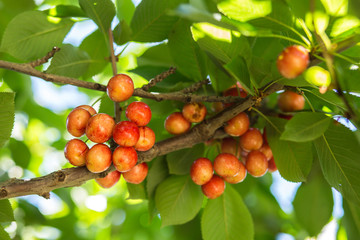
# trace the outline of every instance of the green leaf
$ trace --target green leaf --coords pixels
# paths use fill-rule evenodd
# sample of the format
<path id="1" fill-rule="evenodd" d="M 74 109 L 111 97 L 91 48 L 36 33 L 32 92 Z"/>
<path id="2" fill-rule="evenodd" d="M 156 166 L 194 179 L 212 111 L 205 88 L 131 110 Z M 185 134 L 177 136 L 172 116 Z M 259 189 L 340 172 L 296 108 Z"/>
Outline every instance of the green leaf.
<path id="1" fill-rule="evenodd" d="M 99 111 L 99 113 L 105 113 L 111 116 L 114 114 L 114 102 L 108 97 L 106 93 L 101 97 Z"/>
<path id="2" fill-rule="evenodd" d="M 147 178 L 147 183 L 146 187 L 148 196 L 148 198 L 153 198 L 155 194 L 156 187 L 163 181 L 167 178 L 168 174 L 169 176 L 166 158 L 162 156 L 157 158 L 153 161 L 153 162 L 150 168 L 146 180 Z"/>
<path id="3" fill-rule="evenodd" d="M 189 175 L 184 176 L 172 176 L 168 178 L 160 184 L 156 190 L 155 199 L 156 206 L 160 213 L 162 221 L 162 226 L 181 224 L 185 223 L 193 219 L 200 210 L 202 206 L 203 199 L 203 195 L 201 191 L 199 186 L 193 183 Z"/>
<path id="4" fill-rule="evenodd" d="M 11 240 L 10 236 L 9 235 L 0 224 L 0 239 L 3 240 Z"/>
<path id="5" fill-rule="evenodd" d="M 272 9 L 272 5 L 270 0 L 261 1 L 249 0 L 225 0 L 227 1 L 222 1 L 218 4 L 218 8 L 220 12 L 221 12 L 228 17 L 239 21 L 244 22 L 253 19 L 265 16 L 270 13 Z"/>
<path id="6" fill-rule="evenodd" d="M 266 124 L 266 129 L 267 137 L 268 141 L 273 153 L 275 162 L 280 174 L 284 178 L 289 181 L 296 182 L 302 182 L 306 181 L 308 175 L 311 169 L 313 159 L 312 146 L 310 142 L 299 143 L 282 140 L 281 141 L 280 137 L 283 131 L 284 127 L 288 120 L 277 118 L 269 118 L 271 122 Z"/>
<path id="7" fill-rule="evenodd" d="M 10 138 L 9 144 L 8 146 L 11 152 L 12 158 L 15 162 L 16 164 L 17 165 L 25 169 L 27 168 L 30 162 L 31 156 L 31 155 L 30 151 L 28 147 L 23 141 L 19 141 L 13 138 Z"/>
<path id="8" fill-rule="evenodd" d="M 331 188 L 323 177 L 320 171 L 313 175 L 313 178 L 310 178 L 308 182 L 302 184 L 297 191 L 293 204 L 296 217 L 299 222 L 306 230 L 310 236 L 317 236 L 325 225 L 327 224 L 331 217 L 334 203 L 333 200 Z"/>
<path id="9" fill-rule="evenodd" d="M 319 137 L 325 132 L 329 125 L 333 120 L 329 117 L 324 114 L 320 113 L 315 113 L 305 112 L 296 114 L 295 114 L 293 118 L 289 120 L 285 126 L 285 130 L 282 134 L 280 139 L 285 140 L 297 142 L 303 142 L 310 141 L 314 140 Z"/>
<path id="10" fill-rule="evenodd" d="M 202 80 L 206 78 L 206 66 L 204 53 L 200 51 L 200 49 L 193 39 L 191 34 L 190 27 L 190 22 L 183 20 L 181 20 L 176 23 L 169 36 L 168 46 L 172 57 L 178 70 L 184 75 L 191 79 L 198 81 Z"/>
<path id="11" fill-rule="evenodd" d="M 8 222 L 15 221 L 14 216 L 13 210 L 11 206 L 10 201 L 7 199 L 3 199 L 5 200 L 0 200 L 0 223 L 3 222 Z"/>
<path id="12" fill-rule="evenodd" d="M 115 7 L 112 1 L 110 0 L 79 0 L 79 4 L 82 9 L 87 15 L 90 18 L 95 22 L 103 34 L 107 36 L 109 30 L 111 26 L 111 23 L 115 15 Z"/>
<path id="13" fill-rule="evenodd" d="M 167 157 L 167 160 L 170 174 L 184 175 L 190 173 L 190 169 L 193 162 L 198 158 L 202 157 L 204 154 L 204 144 L 198 144 L 193 147 L 188 149 L 184 149 L 169 153 L 166 157 Z"/>
<path id="14" fill-rule="evenodd" d="M 147 199 L 146 195 L 145 186 L 144 182 L 143 182 L 139 184 L 135 184 L 127 183 L 127 187 L 128 189 L 129 195 L 128 199 Z"/>
<path id="15" fill-rule="evenodd" d="M 58 5 L 45 11 L 44 12 L 49 15 L 49 16 L 62 18 L 67 17 L 86 17 L 85 13 L 79 7 L 71 5 Z"/>
<path id="16" fill-rule="evenodd" d="M 27 11 L 16 16 L 8 25 L 4 33 L 1 45 L 1 50 L 5 51 L 16 58 L 23 60 L 32 60 L 43 57 L 55 46 L 60 46 L 64 38 L 71 28 L 73 24 L 73 22 L 67 19 L 61 21 L 57 23 L 51 22 L 47 15 L 41 12 L 35 11 Z"/>
<path id="17" fill-rule="evenodd" d="M 158 42 L 166 39 L 168 34 L 172 28 L 174 23 L 177 21 L 178 17 L 174 16 L 169 16 L 168 11 L 178 6 L 179 4 L 184 2 L 186 0 L 174 0 L 170 1 L 166 0 L 143 0 L 136 8 L 135 12 L 130 25 L 133 32 L 132 40 L 142 42 Z"/>
<path id="18" fill-rule="evenodd" d="M 160 44 L 152 47 L 146 50 L 138 59 L 138 66 L 148 65 L 153 66 L 160 66 L 169 68 L 170 66 L 174 66 L 174 62 L 170 54 L 169 48 L 167 44 L 163 43 L 165 44 Z M 153 74 L 149 79 L 155 76 Z"/>
<path id="19" fill-rule="evenodd" d="M 343 216 L 343 224 L 346 230 L 346 233 L 348 238 L 346 239 L 360 239 L 360 209 L 359 205 L 356 205 L 344 199 L 343 202 L 344 215 Z"/>
<path id="20" fill-rule="evenodd" d="M 218 27 L 214 25 L 207 23 L 198 23 L 193 25 L 192 30 L 193 37 L 202 49 L 208 52 L 220 60 L 224 63 L 229 63 L 233 59 L 238 56 L 242 56 L 246 59 L 250 59 L 251 52 L 249 44 L 246 38 L 242 36 L 236 36 L 239 34 L 224 28 Z"/>
<path id="21" fill-rule="evenodd" d="M 135 9 L 134 2 L 133 4 L 132 0 L 116 0 L 115 3 L 117 12 L 117 16 L 120 21 L 124 20 L 129 25 L 134 14 Z"/>
<path id="22" fill-rule="evenodd" d="M 132 33 L 132 31 L 127 23 L 126 23 L 123 19 L 115 28 L 113 32 L 115 44 L 122 45 L 130 41 Z"/>
<path id="23" fill-rule="evenodd" d="M 64 44 L 59 52 L 55 54 L 48 69 L 45 71 L 48 73 L 58 75 L 70 77 L 78 77 L 84 74 L 87 70 L 91 61 L 87 53 L 69 44 Z"/>
<path id="24" fill-rule="evenodd" d="M 209 199 L 203 213 L 201 221 L 202 236 L 204 240 L 249 240 L 254 239 L 254 227 L 251 215 L 238 192 L 237 192 L 228 184 L 223 195 L 215 199 Z"/>
<path id="25" fill-rule="evenodd" d="M 315 140 L 314 144 L 319 158 L 321 167 L 325 178 L 331 186 L 338 190 L 342 194 L 344 198 L 357 204 L 360 204 L 360 168 L 359 161 L 360 152 L 359 143 L 354 133 L 347 128 L 340 124 L 338 126 L 331 124 L 327 131 L 323 135 L 323 136 Z"/>
<path id="26" fill-rule="evenodd" d="M 106 65 L 110 63 L 105 59 L 109 56 L 108 48 L 107 50 L 107 44 L 100 30 L 96 30 L 91 34 L 84 39 L 79 47 L 81 50 L 86 52 L 90 57 L 88 61 L 88 66 L 87 70 L 84 74 L 84 79 L 90 78 L 91 77 L 101 72 L 106 66 Z"/>
<path id="27" fill-rule="evenodd" d="M 14 125 L 15 115 L 14 116 L 15 107 L 14 103 L 15 93 L 7 92 L 1 92 L 0 95 L 0 130 L 1 128 L 0 135 L 0 148 L 4 146 L 5 142 L 10 138 L 13 126 Z"/>
<path id="28" fill-rule="evenodd" d="M 214 89 L 215 91 L 219 93 L 224 91 L 228 89 L 228 88 L 236 83 L 236 80 L 231 77 L 229 73 L 225 70 L 221 63 L 216 59 L 212 59 L 212 61 L 207 61 L 208 66 L 207 69 L 208 69 L 211 81 L 211 85 Z"/>
<path id="29" fill-rule="evenodd" d="M 348 0 L 344 0 L 340 1 L 336 0 L 321 0 L 322 3 L 326 11 L 329 15 L 337 16 L 341 16 L 347 14 L 348 8 Z"/>
<path id="30" fill-rule="evenodd" d="M 253 90 L 251 82 L 248 68 L 246 62 L 244 58 L 240 56 L 238 56 L 228 63 L 229 64 L 224 65 L 224 68 L 239 82 L 240 82 L 243 87 L 252 95 L 253 95 Z"/>

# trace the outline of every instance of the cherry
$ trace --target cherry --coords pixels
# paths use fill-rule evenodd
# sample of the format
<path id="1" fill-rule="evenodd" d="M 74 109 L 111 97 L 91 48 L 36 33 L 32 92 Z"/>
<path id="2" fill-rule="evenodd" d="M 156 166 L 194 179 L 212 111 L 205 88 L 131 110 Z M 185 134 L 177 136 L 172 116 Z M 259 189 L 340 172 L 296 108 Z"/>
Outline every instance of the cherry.
<path id="1" fill-rule="evenodd" d="M 154 131 L 150 128 L 146 126 L 142 126 L 144 127 L 139 127 L 139 135 L 140 135 L 139 139 L 135 145 L 136 146 L 134 146 L 137 151 L 146 151 L 152 148 L 155 143 L 155 135 Z"/>
<path id="2" fill-rule="evenodd" d="M 242 85 L 235 86 L 235 85 L 227 89 L 223 94 L 223 96 L 238 96 L 242 98 L 248 97 L 247 96 L 247 92 L 240 86 Z M 225 108 L 230 106 L 234 104 L 235 103 L 225 103 L 224 106 Z"/>
<path id="3" fill-rule="evenodd" d="M 133 102 L 129 104 L 126 110 L 126 117 L 131 121 L 135 123 L 139 126 L 144 126 L 148 124 L 150 122 L 152 114 L 150 107 L 145 103 L 138 101 L 137 102 Z"/>
<path id="4" fill-rule="evenodd" d="M 241 166 L 239 160 L 233 154 L 225 153 L 221 153 L 217 155 L 217 156 L 214 160 L 214 169 L 217 174 L 223 177 L 231 177 L 236 175 L 239 171 Z"/>
<path id="5" fill-rule="evenodd" d="M 113 138 L 116 143 L 121 146 L 128 147 L 136 146 L 134 145 L 138 142 L 140 135 L 139 129 L 138 127 L 134 122 L 126 121 L 122 121 L 118 123 L 117 123 L 113 129 Z"/>
<path id="6" fill-rule="evenodd" d="M 69 114 L 66 121 L 66 127 L 69 133 L 75 137 L 79 137 L 83 135 L 85 132 L 86 127 L 88 122 L 91 117 L 91 115 L 88 111 L 83 108 L 74 108 Z"/>
<path id="7" fill-rule="evenodd" d="M 213 168 L 212 164 L 210 160 L 206 158 L 197 158 L 193 163 L 190 170 L 190 175 L 194 183 L 198 185 L 202 185 L 208 182 L 212 178 L 213 174 Z"/>
<path id="8" fill-rule="evenodd" d="M 250 124 L 249 118 L 247 114 L 243 112 L 241 112 L 233 118 L 228 121 L 226 126 L 224 128 L 225 132 L 232 136 L 240 136 L 245 133 L 248 129 Z"/>
<path id="9" fill-rule="evenodd" d="M 250 174 L 255 177 L 260 177 L 264 175 L 267 171 L 268 167 L 268 162 L 264 154 L 257 150 L 252 150 L 248 155 L 246 161 L 246 168 L 249 174 Z"/>
<path id="10" fill-rule="evenodd" d="M 260 149 L 258 150 L 263 153 L 268 161 L 273 157 L 273 154 L 271 149 L 269 145 L 264 143 Z"/>
<path id="11" fill-rule="evenodd" d="M 292 91 L 287 90 L 280 94 L 277 101 L 280 109 L 281 110 L 285 112 L 289 112 L 298 111 L 303 109 L 305 104 L 305 100 L 303 96 Z"/>
<path id="12" fill-rule="evenodd" d="M 277 166 L 276 165 L 273 156 L 268 162 L 268 171 L 271 172 L 275 172 L 277 170 Z"/>
<path id="13" fill-rule="evenodd" d="M 183 117 L 190 122 L 194 123 L 198 123 L 204 120 L 205 117 L 207 113 L 207 110 L 204 104 L 200 103 L 187 103 L 189 104 L 185 104 L 182 110 Z"/>
<path id="14" fill-rule="evenodd" d="M 126 147 L 118 146 L 114 151 L 112 156 L 112 160 L 115 167 L 118 171 L 122 172 L 126 172 L 128 171 L 136 165 L 138 158 L 137 153 L 133 147 Z"/>
<path id="15" fill-rule="evenodd" d="M 174 112 L 167 117 L 164 124 L 166 130 L 171 134 L 178 135 L 186 132 L 190 129 L 191 125 L 191 123 L 183 117 L 182 113 L 178 112 Z"/>
<path id="16" fill-rule="evenodd" d="M 299 45 L 294 45 L 288 47 L 284 49 L 278 57 L 277 60 L 277 67 L 281 75 L 285 77 L 286 78 L 290 79 L 294 78 L 298 76 L 304 71 L 305 71 L 309 63 L 309 55 L 308 50 L 303 47 Z"/>
<path id="17" fill-rule="evenodd" d="M 82 108 L 86 110 L 92 115 L 96 114 L 97 113 L 95 109 L 91 106 L 87 105 L 81 105 L 75 108 Z"/>
<path id="18" fill-rule="evenodd" d="M 225 184 L 224 180 L 220 177 L 216 175 L 212 175 L 214 176 L 205 184 L 201 186 L 203 194 L 210 199 L 214 199 L 222 195 L 225 189 Z"/>
<path id="19" fill-rule="evenodd" d="M 107 145 L 100 143 L 98 143 L 89 149 L 86 155 L 86 166 L 89 171 L 95 173 L 103 172 L 109 168 L 111 164 L 111 158 L 112 154 L 110 149 Z"/>
<path id="20" fill-rule="evenodd" d="M 263 144 L 263 137 L 261 133 L 258 129 L 254 128 L 250 128 L 249 130 L 240 137 L 240 145 L 243 150 L 247 151 L 256 150 L 260 149 Z"/>
<path id="21" fill-rule="evenodd" d="M 211 106 L 211 110 L 216 113 L 222 111 L 224 108 L 224 104 L 221 102 L 213 102 Z"/>
<path id="22" fill-rule="evenodd" d="M 147 163 L 143 162 L 135 166 L 128 171 L 123 173 L 123 177 L 126 182 L 134 184 L 140 184 L 146 177 L 148 173 L 148 167 Z"/>
<path id="23" fill-rule="evenodd" d="M 246 168 L 245 168 L 244 164 L 240 162 L 240 169 L 239 171 L 235 176 L 231 177 L 224 177 L 224 180 L 229 183 L 234 184 L 241 182 L 244 180 L 247 174 Z"/>
<path id="24" fill-rule="evenodd" d="M 90 141 L 97 143 L 103 143 L 107 141 L 111 138 L 115 122 L 111 116 L 107 114 L 102 113 L 98 113 L 98 114 L 93 115 L 89 120 L 86 127 L 86 135 Z"/>
<path id="25" fill-rule="evenodd" d="M 89 149 L 87 145 L 81 140 L 77 139 L 73 139 L 69 141 L 68 141 L 65 147 L 64 151 L 65 157 L 72 165 L 77 166 L 84 166 L 86 161 L 85 158 L 86 154 Z"/>
<path id="26" fill-rule="evenodd" d="M 96 178 L 95 180 L 101 187 L 106 188 L 110 188 L 116 184 L 119 180 L 121 176 L 121 174 L 120 172 L 115 170 L 107 174 L 108 175 L 102 178 Z"/>
<path id="27" fill-rule="evenodd" d="M 125 101 L 131 97 L 133 93 L 134 89 L 134 87 L 133 80 L 127 75 L 123 74 L 119 74 L 114 76 L 109 80 L 109 81 L 107 85 L 107 93 L 110 99 L 114 101 L 115 102 L 121 102 Z"/>
<path id="28" fill-rule="evenodd" d="M 227 138 L 222 139 L 221 144 L 221 152 L 224 153 L 229 153 L 234 155 L 238 158 L 239 158 L 241 153 L 241 149 L 239 144 L 235 139 L 231 137 L 227 137 Z"/>

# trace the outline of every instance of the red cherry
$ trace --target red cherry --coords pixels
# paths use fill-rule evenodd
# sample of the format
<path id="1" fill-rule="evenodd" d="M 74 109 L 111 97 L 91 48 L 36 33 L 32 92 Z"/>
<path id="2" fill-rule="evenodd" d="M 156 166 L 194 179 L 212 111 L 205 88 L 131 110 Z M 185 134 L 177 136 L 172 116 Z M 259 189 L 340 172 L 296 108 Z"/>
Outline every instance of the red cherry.
<path id="1" fill-rule="evenodd" d="M 277 59 L 277 67 L 282 76 L 286 78 L 290 79 L 294 78 L 298 76 L 304 71 L 305 71 L 308 66 L 309 62 L 309 55 L 308 50 L 303 47 L 298 45 L 293 45 L 295 46 L 290 46 L 283 50 Z"/>
<path id="2" fill-rule="evenodd" d="M 197 158 L 193 163 L 190 170 L 190 175 L 195 184 L 200 185 L 202 185 L 208 182 L 212 178 L 213 174 L 213 168 L 212 164 L 210 160 L 206 158 Z"/>
<path id="3" fill-rule="evenodd" d="M 134 122 L 126 121 L 122 121 L 118 123 L 114 126 L 113 133 L 113 138 L 116 143 L 121 146 L 128 147 L 136 146 L 134 145 L 138 142 L 140 135 L 139 129 L 138 127 Z"/>
<path id="4" fill-rule="evenodd" d="M 214 174 L 210 181 L 205 184 L 201 186 L 203 194 L 209 198 L 210 199 L 214 199 L 222 195 L 225 189 L 225 184 L 224 180 L 220 177 Z"/>
<path id="5" fill-rule="evenodd" d="M 126 110 L 126 117 L 131 121 L 135 123 L 139 126 L 143 126 L 147 125 L 150 121 L 152 116 L 152 113 L 150 107 L 145 103 L 138 101 L 137 102 L 133 102 L 129 104 Z"/>

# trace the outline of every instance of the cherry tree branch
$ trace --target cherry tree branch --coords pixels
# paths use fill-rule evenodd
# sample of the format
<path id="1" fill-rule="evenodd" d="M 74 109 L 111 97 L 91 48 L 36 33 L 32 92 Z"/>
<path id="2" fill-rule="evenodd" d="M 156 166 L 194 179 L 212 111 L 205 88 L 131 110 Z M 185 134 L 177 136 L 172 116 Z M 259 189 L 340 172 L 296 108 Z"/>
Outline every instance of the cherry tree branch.
<path id="1" fill-rule="evenodd" d="M 186 148 L 190 148 L 195 145 L 204 142 L 217 136 L 216 134 L 223 135 L 223 131 L 220 130 L 224 123 L 232 118 L 236 115 L 248 109 L 257 104 L 265 97 L 279 90 L 283 89 L 283 86 L 278 84 L 273 84 L 262 94 L 262 98 L 258 98 L 249 96 L 241 103 L 237 103 L 212 117 L 195 126 L 188 132 L 184 134 L 172 137 L 156 143 L 150 151 L 142 152 L 138 152 L 138 162 L 148 162 L 159 156 L 175 151 Z M 0 199 L 10 198 L 35 194 L 46 198 L 50 198 L 50 192 L 55 189 L 67 187 L 72 187 L 79 186 L 92 179 L 104 177 L 110 172 L 115 170 L 114 165 L 106 171 L 101 173 L 93 173 L 88 171 L 86 167 L 78 167 L 63 169 L 44 176 L 27 180 L 19 179 L 11 179 L 0 184 Z"/>

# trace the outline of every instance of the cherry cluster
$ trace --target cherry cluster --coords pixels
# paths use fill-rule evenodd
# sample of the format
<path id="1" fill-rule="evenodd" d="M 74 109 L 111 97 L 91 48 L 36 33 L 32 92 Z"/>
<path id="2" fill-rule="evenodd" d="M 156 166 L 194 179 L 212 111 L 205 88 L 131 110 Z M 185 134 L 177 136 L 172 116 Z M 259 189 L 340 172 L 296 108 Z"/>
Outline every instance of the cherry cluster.
<path id="1" fill-rule="evenodd" d="M 68 132 L 75 137 L 80 137 L 85 134 L 87 138 L 95 144 L 90 149 L 85 142 L 76 138 L 69 141 L 66 145 L 64 151 L 66 159 L 74 166 L 86 166 L 89 171 L 95 173 L 105 172 L 113 163 L 117 171 L 110 172 L 106 177 L 95 179 L 101 187 L 108 188 L 114 185 L 120 178 L 122 173 L 124 180 L 130 183 L 139 184 L 146 178 L 148 171 L 148 167 L 145 162 L 136 165 L 138 160 L 137 151 L 146 151 L 152 148 L 155 142 L 155 134 L 152 129 L 146 126 L 150 122 L 152 114 L 149 106 L 142 102 L 136 101 L 129 104 L 126 109 L 125 114 L 128 121 L 121 121 L 117 123 L 110 115 L 103 113 L 97 113 L 95 109 L 87 105 L 82 105 L 77 107 L 70 112 L 67 118 L 66 125 Z M 114 102 L 124 102 L 132 96 L 134 89 L 134 85 L 132 79 L 128 76 L 124 74 L 118 74 L 110 79 L 107 86 L 107 94 Z M 109 145 L 113 146 L 111 149 Z"/>

